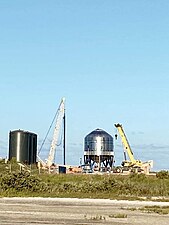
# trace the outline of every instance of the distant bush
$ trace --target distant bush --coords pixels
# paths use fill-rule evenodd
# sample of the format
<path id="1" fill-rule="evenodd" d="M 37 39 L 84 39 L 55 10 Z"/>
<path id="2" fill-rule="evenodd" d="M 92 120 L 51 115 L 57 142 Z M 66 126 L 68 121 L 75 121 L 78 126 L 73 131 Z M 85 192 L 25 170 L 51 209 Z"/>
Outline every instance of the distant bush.
<path id="1" fill-rule="evenodd" d="M 55 183 L 55 185 L 54 186 L 53 183 L 51 187 L 52 191 L 61 192 L 65 192 L 70 193 L 74 192 L 89 193 L 107 192 L 113 191 L 115 186 L 117 186 L 117 183 L 115 179 L 110 177 L 106 177 L 106 178 L 99 180 L 90 179 L 89 181 L 85 180 L 81 182 L 70 181 Z"/>
<path id="2" fill-rule="evenodd" d="M 148 177 L 144 174 L 140 174 L 134 173 L 129 175 L 129 179 L 131 179 L 139 182 L 142 181 L 146 180 L 147 178 Z"/>
<path id="3" fill-rule="evenodd" d="M 44 182 L 38 177 L 30 174 L 31 173 L 25 172 L 14 172 L 16 173 L 11 173 L 3 175 L 1 178 L 1 185 L 0 183 L 1 190 L 5 190 L 4 191 L 8 190 L 25 191 L 25 190 L 33 192 L 40 191 L 42 191 L 46 189 L 46 186 Z"/>
<path id="4" fill-rule="evenodd" d="M 169 172 L 164 170 L 163 170 L 161 171 L 160 171 L 156 173 L 156 177 L 160 179 L 168 179 L 169 177 Z"/>
<path id="5" fill-rule="evenodd" d="M 101 175 L 68 174 L 38 174 L 26 172 L 15 171 L 11 173 L 8 172 L 0 173 L 0 196 L 30 196 L 53 197 L 61 197 L 100 198 L 109 198 L 111 199 L 116 198 L 121 199 L 145 197 L 150 198 L 155 196 L 169 197 L 169 176 L 167 171 L 161 171 L 157 173 L 157 176 L 147 176 L 143 174 L 132 174 L 128 176 L 120 175 L 113 175 L 109 174 Z"/>

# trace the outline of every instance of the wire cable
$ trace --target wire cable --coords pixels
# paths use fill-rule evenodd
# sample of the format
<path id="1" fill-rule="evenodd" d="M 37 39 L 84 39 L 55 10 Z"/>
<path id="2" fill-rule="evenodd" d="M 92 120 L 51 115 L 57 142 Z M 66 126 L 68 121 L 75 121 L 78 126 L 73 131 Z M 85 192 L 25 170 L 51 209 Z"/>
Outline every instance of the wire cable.
<path id="1" fill-rule="evenodd" d="M 44 145 L 50 131 L 57 116 L 58 116 L 59 108 L 58 109 L 55 115 L 49 128 L 43 141 L 40 148 L 39 147 L 38 155 L 39 155 Z"/>

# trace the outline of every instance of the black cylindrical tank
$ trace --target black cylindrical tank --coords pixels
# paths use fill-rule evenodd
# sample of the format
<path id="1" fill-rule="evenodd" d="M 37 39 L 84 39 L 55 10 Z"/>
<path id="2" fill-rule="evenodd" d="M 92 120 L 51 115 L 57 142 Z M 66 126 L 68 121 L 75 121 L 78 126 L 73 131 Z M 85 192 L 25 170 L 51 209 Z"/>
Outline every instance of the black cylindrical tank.
<path id="1" fill-rule="evenodd" d="M 9 160 L 13 159 L 11 158 L 16 158 L 16 161 L 28 164 L 32 164 L 36 163 L 37 147 L 37 134 L 31 132 L 20 130 L 16 130 L 14 131 L 10 131 L 9 136 Z"/>

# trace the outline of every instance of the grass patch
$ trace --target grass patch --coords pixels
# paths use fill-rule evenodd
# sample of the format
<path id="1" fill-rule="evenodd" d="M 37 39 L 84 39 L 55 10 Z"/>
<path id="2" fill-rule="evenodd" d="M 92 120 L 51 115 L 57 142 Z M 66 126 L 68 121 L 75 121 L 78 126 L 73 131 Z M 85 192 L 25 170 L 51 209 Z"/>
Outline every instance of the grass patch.
<path id="1" fill-rule="evenodd" d="M 162 206 L 164 207 L 160 206 L 155 206 L 157 205 L 153 206 L 146 206 L 139 209 L 139 210 L 149 213 L 156 213 L 162 215 L 169 214 L 169 206 Z"/>
<path id="2" fill-rule="evenodd" d="M 124 207 L 121 207 L 121 209 L 125 210 L 136 211 L 138 209 L 135 207 L 126 207 L 128 208 Z"/>
<path id="3" fill-rule="evenodd" d="M 111 218 L 127 218 L 127 214 L 117 213 L 119 214 L 112 214 L 108 216 Z"/>
<path id="4" fill-rule="evenodd" d="M 18 165 L 12 164 L 11 166 L 7 164 L 0 163 L 0 197 L 13 197 L 11 196 L 20 197 L 61 197 L 84 198 L 98 198 L 115 199 L 138 200 L 144 198 L 145 200 L 152 199 L 156 197 L 160 197 L 164 200 L 167 196 L 169 199 L 169 178 L 167 178 L 167 174 L 163 172 L 158 174 L 158 176 L 147 176 L 143 174 L 134 174 L 126 176 L 110 174 L 101 175 L 79 174 L 50 174 L 44 173 L 38 174 L 36 168 L 32 168 L 31 173 L 19 171 Z M 11 173 L 10 168 L 13 168 Z"/>
<path id="5" fill-rule="evenodd" d="M 169 206 L 161 206 L 156 205 L 152 206 L 146 206 L 139 208 L 120 208 L 122 209 L 134 211 L 137 210 L 148 213 L 156 213 L 162 215 L 164 215 L 169 214 Z"/>
<path id="6" fill-rule="evenodd" d="M 94 221 L 106 220 L 106 217 L 101 215 L 97 215 L 91 216 L 84 215 L 84 218 L 88 220 L 96 220 Z"/>

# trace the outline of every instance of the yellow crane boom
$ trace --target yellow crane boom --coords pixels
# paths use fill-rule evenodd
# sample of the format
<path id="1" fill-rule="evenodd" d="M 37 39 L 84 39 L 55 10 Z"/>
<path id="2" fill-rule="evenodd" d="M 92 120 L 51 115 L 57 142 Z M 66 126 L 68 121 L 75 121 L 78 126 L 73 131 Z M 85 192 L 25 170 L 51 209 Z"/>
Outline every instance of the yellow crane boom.
<path id="1" fill-rule="evenodd" d="M 126 136 L 122 126 L 121 124 L 115 124 L 115 126 L 117 129 L 121 137 L 122 143 L 124 147 L 125 152 L 128 154 L 128 157 L 130 161 L 127 161 L 126 157 L 125 156 L 125 161 L 122 162 L 122 165 L 125 166 L 136 166 L 140 167 L 142 166 L 142 162 L 139 160 L 135 160 L 134 155 L 131 148 Z"/>

